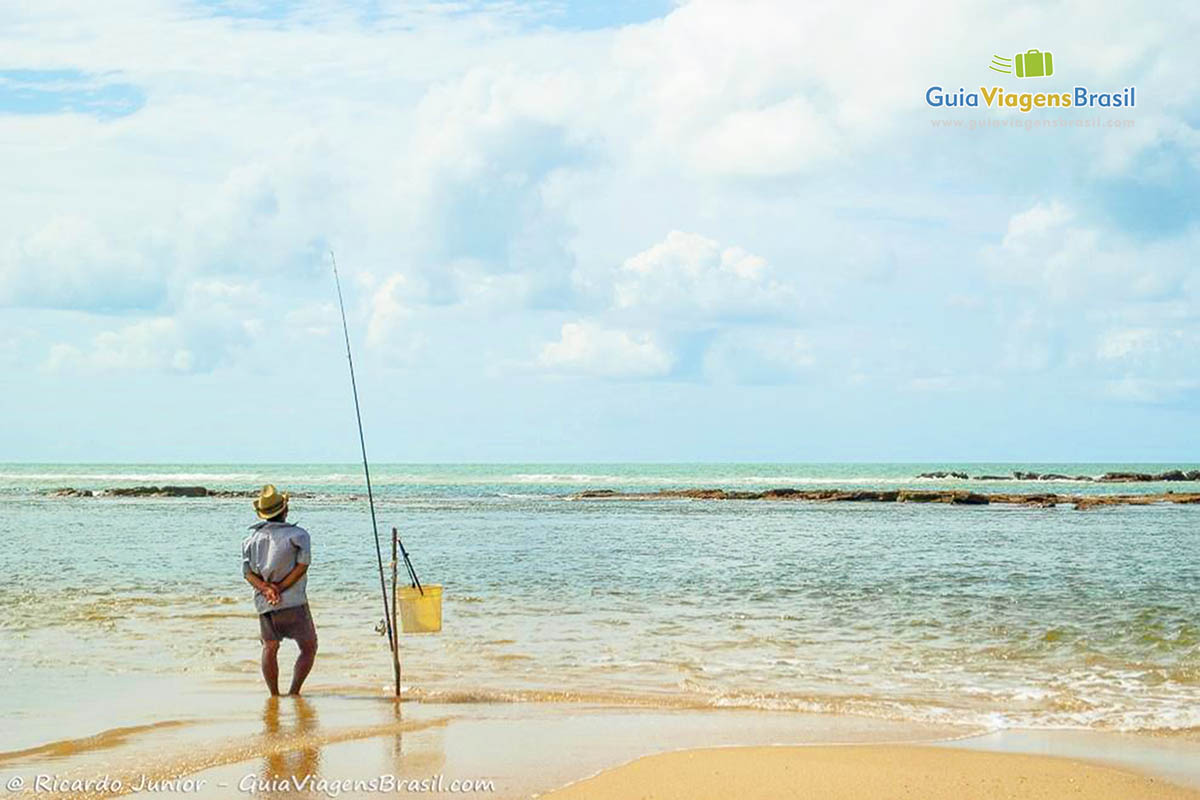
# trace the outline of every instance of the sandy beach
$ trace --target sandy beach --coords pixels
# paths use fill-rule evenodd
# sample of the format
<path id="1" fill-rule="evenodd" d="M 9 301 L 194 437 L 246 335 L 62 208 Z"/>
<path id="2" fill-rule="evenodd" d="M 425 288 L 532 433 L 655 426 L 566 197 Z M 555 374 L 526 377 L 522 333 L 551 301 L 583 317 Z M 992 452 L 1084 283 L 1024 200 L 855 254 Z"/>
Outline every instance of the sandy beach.
<path id="1" fill-rule="evenodd" d="M 366 798 L 400 794 L 493 798 L 705 798 L 709 797 L 948 798 L 1200 798 L 1200 743 L 1182 739 L 1061 732 L 1034 737 L 839 716 L 729 710 L 665 710 L 576 703 L 395 703 L 386 697 L 319 692 L 310 698 L 261 698 L 247 691 L 203 692 L 211 715 L 59 742 L 0 757 L 0 769 L 14 797 L 104 798 L 140 794 L 173 797 Z"/>
<path id="2" fill-rule="evenodd" d="M 1126 800 L 1130 798 L 1177 800 L 1200 798 L 1200 791 L 1176 786 L 1148 776 L 1057 757 L 959 751 L 927 746 L 865 746 L 696 749 L 646 757 L 548 794 L 548 800 L 626 800 L 630 798 L 655 798 L 659 800 L 714 800 L 731 797 L 752 798 L 822 798 L 826 800 L 891 799 L 960 800 L 967 798 L 1025 798 L 1029 800 L 1056 800 L 1067 797 L 1089 800 Z"/>

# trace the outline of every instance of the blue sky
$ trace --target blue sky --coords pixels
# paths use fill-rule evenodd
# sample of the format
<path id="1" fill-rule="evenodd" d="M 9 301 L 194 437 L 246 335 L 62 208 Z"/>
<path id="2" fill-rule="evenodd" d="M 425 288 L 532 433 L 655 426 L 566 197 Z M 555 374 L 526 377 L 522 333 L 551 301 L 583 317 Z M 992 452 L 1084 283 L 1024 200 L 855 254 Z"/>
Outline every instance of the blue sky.
<path id="1" fill-rule="evenodd" d="M 1195 460 L 1200 406 L 1197 250 L 1200 176 L 1198 17 L 1191 4 L 958 2 L 822 7 L 770 0 L 588 3 L 123 0 L 102 6 L 54 1 L 0 11 L 0 155 L 6 224 L 0 230 L 0 460 L 353 461 L 357 444 L 327 250 L 335 248 L 341 266 L 372 457 L 387 461 L 566 460 Z M 1040 112 L 930 109 L 924 95 L 929 86 L 1053 91 L 1138 89 L 1136 108 Z M 1054 52 L 1055 76 L 1023 80 L 988 71 L 990 58 L 1034 48 Z M 1094 127 L 934 127 L 937 121 L 1096 120 Z"/>

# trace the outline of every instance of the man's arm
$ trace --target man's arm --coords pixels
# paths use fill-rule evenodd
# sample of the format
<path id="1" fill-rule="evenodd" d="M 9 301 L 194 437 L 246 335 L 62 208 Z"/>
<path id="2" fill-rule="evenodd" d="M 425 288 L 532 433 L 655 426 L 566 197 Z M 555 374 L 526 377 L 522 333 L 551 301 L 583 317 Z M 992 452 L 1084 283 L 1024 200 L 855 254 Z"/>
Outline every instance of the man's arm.
<path id="1" fill-rule="evenodd" d="M 292 538 L 292 544 L 296 549 L 296 564 L 288 574 L 282 580 L 274 585 L 277 590 L 281 594 L 297 582 L 305 575 L 311 560 L 311 541 L 308 532 L 301 528 L 297 527 Z"/>
<path id="2" fill-rule="evenodd" d="M 282 590 L 265 581 L 259 576 L 246 568 L 244 575 L 248 583 L 249 583 L 267 599 L 268 603 L 274 605 L 280 603 L 280 594 Z"/>
<path id="3" fill-rule="evenodd" d="M 279 591 L 255 572 L 252 567 L 251 550 L 251 539 L 247 539 L 243 544 L 242 552 L 243 556 L 242 563 L 243 576 L 258 592 L 262 594 L 269 604 L 274 605 L 280 603 Z"/>
<path id="4" fill-rule="evenodd" d="M 306 563 L 297 563 L 284 579 L 273 586 L 281 594 L 297 582 L 306 572 L 309 565 Z"/>

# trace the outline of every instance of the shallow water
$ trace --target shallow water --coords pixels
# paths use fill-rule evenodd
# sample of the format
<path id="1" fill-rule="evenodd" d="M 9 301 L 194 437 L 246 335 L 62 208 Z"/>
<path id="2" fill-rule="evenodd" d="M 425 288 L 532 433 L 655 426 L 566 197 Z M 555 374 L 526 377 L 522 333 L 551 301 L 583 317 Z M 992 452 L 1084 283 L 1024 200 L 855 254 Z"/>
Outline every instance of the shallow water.
<path id="1" fill-rule="evenodd" d="M 569 501 L 565 494 L 590 487 L 960 485 L 958 481 L 914 481 L 912 475 L 937 468 L 998 475 L 1015 469 L 1092 475 L 1111 470 L 1155 471 L 1191 465 L 518 465 L 458 467 L 400 465 L 375 467 L 381 525 L 398 525 L 423 580 L 446 585 L 445 630 L 440 636 L 404 637 L 404 681 L 412 696 L 432 701 L 586 700 L 666 707 L 726 706 L 842 712 L 895 719 L 1007 728 L 1070 728 L 1178 732 L 1200 728 L 1199 506 L 1120 507 L 1091 510 L 734 501 Z M 2 751 L 93 732 L 97 697 L 111 726 L 163 719 L 161 694 L 184 679 L 194 685 L 251 686 L 257 679 L 257 625 L 240 570 L 239 546 L 252 517 L 245 499 L 50 498 L 43 492 L 59 485 L 93 489 L 151 482 L 248 489 L 265 480 L 313 496 L 294 500 L 292 518 L 313 534 L 314 562 L 308 587 L 322 646 L 312 686 L 318 692 L 379 692 L 391 678 L 387 648 L 373 629 L 382 612 L 369 516 L 354 466 L 130 465 L 0 465 L 0 519 L 8 545 L 0 554 L 0 641 L 8 687 L 0 699 Z M 1052 487 L 1069 492 L 1196 490 L 1196 484 L 1071 484 Z M 1046 491 L 1046 484 L 1005 481 L 1000 491 Z"/>

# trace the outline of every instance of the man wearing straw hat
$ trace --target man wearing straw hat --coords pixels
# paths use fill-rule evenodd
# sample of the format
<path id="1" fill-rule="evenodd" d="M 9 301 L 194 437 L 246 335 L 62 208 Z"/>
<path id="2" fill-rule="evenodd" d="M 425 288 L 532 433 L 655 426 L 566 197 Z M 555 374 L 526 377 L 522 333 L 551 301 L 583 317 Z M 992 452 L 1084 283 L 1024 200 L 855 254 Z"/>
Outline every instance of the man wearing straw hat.
<path id="1" fill-rule="evenodd" d="M 251 533 L 243 544 L 243 576 L 255 588 L 254 601 L 259 618 L 262 647 L 262 673 L 271 695 L 279 695 L 277 655 L 281 639 L 288 638 L 296 641 L 300 651 L 295 665 L 289 695 L 299 695 L 303 683 L 313 666 L 317 649 L 317 636 L 306 599 L 306 577 L 311 558 L 310 536 L 306 530 L 286 521 L 289 494 L 278 492 L 274 485 L 264 485 L 259 496 L 253 503 L 256 514 L 262 521 L 251 526 Z"/>

